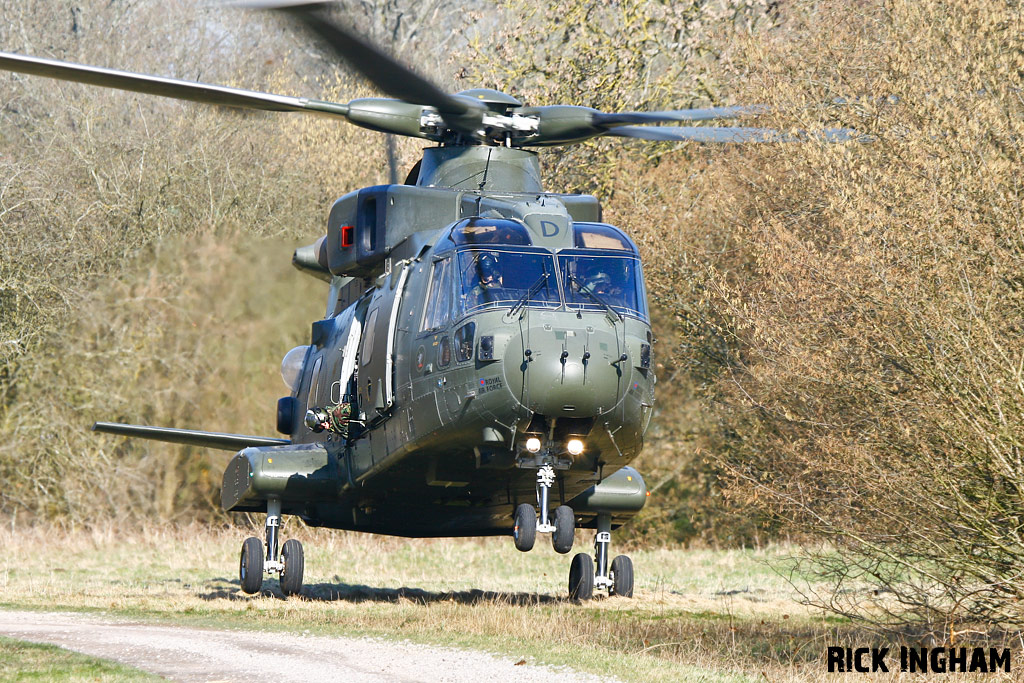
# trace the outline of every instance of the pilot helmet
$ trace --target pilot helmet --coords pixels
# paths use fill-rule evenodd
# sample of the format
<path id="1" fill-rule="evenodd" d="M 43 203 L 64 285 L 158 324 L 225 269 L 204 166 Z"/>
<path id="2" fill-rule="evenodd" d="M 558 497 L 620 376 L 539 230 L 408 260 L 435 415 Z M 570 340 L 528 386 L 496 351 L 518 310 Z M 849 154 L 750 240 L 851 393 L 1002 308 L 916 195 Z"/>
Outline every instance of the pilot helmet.
<path id="1" fill-rule="evenodd" d="M 480 278 L 484 283 L 496 282 L 500 280 L 501 274 L 496 255 L 491 253 L 486 253 L 481 255 L 478 261 L 478 266 L 480 274 Z"/>
<path id="2" fill-rule="evenodd" d="M 609 274 L 601 270 L 592 275 L 589 282 L 590 288 L 596 290 L 606 290 L 611 287 L 612 280 Z"/>

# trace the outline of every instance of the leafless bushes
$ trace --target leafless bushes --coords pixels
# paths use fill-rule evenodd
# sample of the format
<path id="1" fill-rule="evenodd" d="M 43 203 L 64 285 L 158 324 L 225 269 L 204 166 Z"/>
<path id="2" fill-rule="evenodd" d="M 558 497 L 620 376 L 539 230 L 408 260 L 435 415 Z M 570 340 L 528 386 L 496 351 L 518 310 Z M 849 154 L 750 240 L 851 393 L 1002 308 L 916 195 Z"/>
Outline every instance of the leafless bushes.
<path id="1" fill-rule="evenodd" d="M 684 358 L 695 365 L 709 388 L 713 447 L 728 478 L 731 499 L 788 528 L 833 541 L 834 549 L 815 557 L 815 568 L 835 583 L 827 603 L 839 610 L 896 622 L 915 614 L 951 635 L 961 621 L 976 619 L 1020 623 L 1024 528 L 1024 420 L 1024 291 L 1019 275 L 1024 262 L 1021 177 L 1024 123 L 1020 84 L 1024 55 L 1019 7 L 995 1 L 962 6 L 936 1 L 849 7 L 825 3 L 791 12 L 784 30 L 748 46 L 745 56 L 750 77 L 744 98 L 777 106 L 776 126 L 812 131 L 839 121 L 871 136 L 871 143 L 828 146 L 812 143 L 725 152 L 691 180 L 688 235 L 690 260 L 671 263 L 688 280 L 677 310 L 684 334 Z"/>
<path id="2" fill-rule="evenodd" d="M 528 105 L 576 104 L 608 111 L 674 109 L 716 102 L 730 92 L 728 41 L 736 33 L 745 33 L 770 24 L 767 0 L 696 1 L 688 4 L 662 0 L 626 0 L 612 4 L 577 1 L 544 4 L 507 0 L 510 17 L 509 26 L 486 44 L 472 43 L 474 87 L 496 87 L 515 96 Z M 597 192 L 605 198 L 613 194 L 620 176 L 617 169 L 624 159 L 658 157 L 669 146 L 600 139 L 586 145 L 545 149 L 543 160 L 547 181 L 555 190 Z"/>
<path id="3" fill-rule="evenodd" d="M 287 335 L 253 331 L 242 311 L 272 307 L 270 317 L 290 322 L 289 333 L 298 337 L 313 313 L 305 313 L 300 325 L 289 318 L 307 310 L 266 289 L 267 274 L 289 278 L 286 244 L 278 246 L 277 262 L 267 263 L 267 238 L 317 234 L 322 218 L 321 190 L 304 178 L 287 130 L 259 115 L 235 114 L 116 92 L 8 74 L 3 76 L 4 108 L 0 116 L 0 231 L 0 359 L 0 472 L 2 508 L 75 521 L 101 516 L 207 514 L 218 483 L 210 473 L 210 456 L 99 438 L 85 431 L 94 419 L 173 422 L 263 432 L 272 419 L 275 362 L 292 341 Z M 51 3 L 9 3 L 5 8 L 4 48 L 93 64 L 230 83 L 244 72 L 250 88 L 268 80 L 279 84 L 288 72 L 262 39 L 275 29 L 253 22 L 227 42 L 218 13 L 183 2 L 144 7 L 117 3 L 77 4 L 66 13 L 54 12 Z M 254 366 L 264 378 L 253 396 Z M 300 300 L 307 290 L 294 285 Z M 269 300 L 252 301 L 257 291 Z"/>

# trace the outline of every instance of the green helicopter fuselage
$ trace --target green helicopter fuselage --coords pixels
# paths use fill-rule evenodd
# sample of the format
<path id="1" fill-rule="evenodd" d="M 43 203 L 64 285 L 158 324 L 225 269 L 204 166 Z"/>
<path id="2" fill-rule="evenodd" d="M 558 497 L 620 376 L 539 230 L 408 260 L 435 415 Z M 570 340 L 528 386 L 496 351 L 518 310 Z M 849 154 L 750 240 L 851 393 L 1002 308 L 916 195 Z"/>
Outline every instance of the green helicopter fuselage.
<path id="1" fill-rule="evenodd" d="M 598 200 L 587 195 L 558 195 L 540 191 L 535 155 L 524 150 L 480 147 L 427 149 L 416 184 L 369 187 L 341 198 L 332 206 L 326 238 L 295 253 L 295 266 L 331 283 L 326 318 L 315 323 L 290 395 L 279 406 L 279 430 L 290 436 L 290 446 L 252 447 L 239 452 L 224 475 L 223 504 L 229 510 L 262 510 L 268 496 L 280 497 L 284 513 L 297 515 L 313 525 L 416 536 L 508 534 L 515 505 L 535 500 L 535 470 L 547 462 L 559 473 L 556 499 L 572 504 L 584 526 L 589 510 L 612 513 L 617 525 L 643 507 L 647 493 L 641 477 L 631 467 L 612 478 L 638 454 L 653 405 L 652 337 L 639 257 L 634 243 L 619 229 L 601 222 Z M 348 403 L 352 416 L 346 434 L 312 430 L 302 421 L 305 412 Z"/>

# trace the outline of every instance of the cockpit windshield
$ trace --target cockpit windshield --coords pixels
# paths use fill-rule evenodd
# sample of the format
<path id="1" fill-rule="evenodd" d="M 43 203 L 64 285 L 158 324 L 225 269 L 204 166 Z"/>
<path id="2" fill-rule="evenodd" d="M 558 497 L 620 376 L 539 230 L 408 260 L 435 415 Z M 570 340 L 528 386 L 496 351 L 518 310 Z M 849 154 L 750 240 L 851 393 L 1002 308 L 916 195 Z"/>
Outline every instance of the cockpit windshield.
<path id="1" fill-rule="evenodd" d="M 554 259 L 550 252 L 508 248 L 486 249 L 472 248 L 459 250 L 457 254 L 458 272 L 460 287 L 458 315 L 488 306 L 507 306 L 512 307 L 521 302 L 528 306 L 557 308 L 561 305 L 556 274 Z"/>
<path id="2" fill-rule="evenodd" d="M 606 305 L 618 312 L 638 314 L 643 318 L 647 317 L 646 302 L 639 266 L 639 260 L 634 256 L 605 255 L 567 250 L 559 253 L 558 260 L 567 305 L 572 309 L 600 309 Z"/>

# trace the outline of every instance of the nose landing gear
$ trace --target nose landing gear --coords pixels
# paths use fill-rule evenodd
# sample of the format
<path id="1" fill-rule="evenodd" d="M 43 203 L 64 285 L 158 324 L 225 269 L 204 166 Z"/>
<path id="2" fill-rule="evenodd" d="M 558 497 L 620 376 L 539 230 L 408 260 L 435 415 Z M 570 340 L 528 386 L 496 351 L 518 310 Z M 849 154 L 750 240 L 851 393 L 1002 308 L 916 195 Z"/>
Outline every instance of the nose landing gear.
<path id="1" fill-rule="evenodd" d="M 535 542 L 537 530 L 537 517 L 536 512 L 533 506 L 527 503 L 522 503 L 516 509 L 514 520 L 514 527 L 513 534 L 515 547 L 522 552 L 530 551 L 533 547 Z"/>
<path id="2" fill-rule="evenodd" d="M 575 516 L 571 507 L 562 504 L 554 510 L 553 517 L 549 514 L 549 494 L 556 477 L 554 469 L 550 464 L 544 464 L 537 471 L 537 494 L 540 522 L 534 507 L 526 503 L 521 504 L 516 508 L 513 534 L 515 547 L 525 553 L 533 548 L 537 533 L 550 533 L 553 547 L 559 554 L 567 554 L 573 547 L 575 535 Z"/>
<path id="3" fill-rule="evenodd" d="M 616 556 L 609 565 L 608 554 L 611 538 L 611 516 L 606 513 L 597 516 L 597 534 L 595 540 L 595 549 L 596 571 L 594 562 L 585 552 L 575 555 L 570 566 L 569 581 L 569 599 L 579 601 L 592 599 L 595 588 L 608 591 L 609 596 L 616 595 L 624 597 L 633 597 L 633 567 L 631 559 L 625 555 Z"/>
<path id="4" fill-rule="evenodd" d="M 278 547 L 278 535 L 281 513 L 281 503 L 279 499 L 269 499 L 267 503 L 267 517 L 265 526 L 266 540 L 266 554 L 264 558 L 263 543 L 257 537 L 248 537 L 243 544 L 240 557 L 240 584 L 242 591 L 248 594 L 254 594 L 261 590 L 264 574 L 277 574 L 282 592 L 287 596 L 301 593 L 304 568 L 304 556 L 301 543 L 294 539 L 286 541 L 280 553 Z"/>

